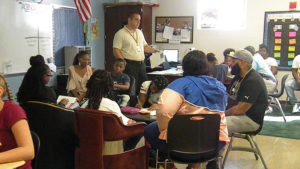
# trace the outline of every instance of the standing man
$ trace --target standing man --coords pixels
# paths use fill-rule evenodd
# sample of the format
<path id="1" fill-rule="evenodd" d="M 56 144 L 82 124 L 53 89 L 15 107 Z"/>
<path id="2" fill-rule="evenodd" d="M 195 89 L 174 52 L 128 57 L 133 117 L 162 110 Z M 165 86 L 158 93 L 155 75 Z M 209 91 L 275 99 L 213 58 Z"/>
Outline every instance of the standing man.
<path id="1" fill-rule="evenodd" d="M 266 87 L 262 78 L 252 67 L 252 55 L 249 51 L 245 50 L 241 50 L 236 52 L 234 56 L 233 55 L 232 69 L 231 73 L 235 76 L 230 86 L 227 91 L 228 93 L 228 104 L 225 112 L 229 135 L 236 132 L 250 132 L 255 131 L 259 128 L 263 121 L 264 115 L 268 104 Z"/>
<path id="2" fill-rule="evenodd" d="M 286 82 L 285 87 L 289 101 L 292 105 L 296 104 L 297 103 L 297 99 L 294 92 L 295 90 L 299 90 L 300 88 L 300 55 L 298 55 L 294 58 L 292 66 L 292 72 L 293 78 Z"/>
<path id="3" fill-rule="evenodd" d="M 116 59 L 125 59 L 127 63 L 125 70 L 125 73 L 134 77 L 136 81 L 136 91 L 138 92 L 140 87 L 143 82 L 147 80 L 146 67 L 144 61 L 145 57 L 143 52 L 152 53 L 159 52 L 159 50 L 154 49 L 149 46 L 145 40 L 144 36 L 141 30 L 138 29 L 140 24 L 141 17 L 140 14 L 135 12 L 136 13 L 130 13 L 128 17 L 128 24 L 126 25 L 115 34 L 113 42 L 113 53 Z"/>

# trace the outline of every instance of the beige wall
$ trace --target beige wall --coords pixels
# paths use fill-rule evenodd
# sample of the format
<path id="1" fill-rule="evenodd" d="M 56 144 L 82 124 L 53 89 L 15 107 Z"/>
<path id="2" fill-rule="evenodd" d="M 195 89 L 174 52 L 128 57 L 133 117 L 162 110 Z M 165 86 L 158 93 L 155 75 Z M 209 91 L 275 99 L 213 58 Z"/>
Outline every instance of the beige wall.
<path id="1" fill-rule="evenodd" d="M 188 48 L 193 47 L 202 50 L 207 53 L 207 52 L 211 52 L 215 53 L 219 61 L 223 61 L 223 54 L 224 49 L 231 47 L 237 49 L 243 48 L 248 45 L 252 45 L 257 49 L 259 44 L 263 43 L 264 15 L 265 11 L 283 11 L 288 10 L 289 0 L 248 0 L 247 7 L 247 15 L 246 28 L 239 30 L 209 30 L 197 29 L 197 0 L 159 0 L 160 7 L 153 7 L 153 42 L 155 42 L 154 38 L 155 36 L 154 32 L 155 18 L 157 16 L 194 16 L 194 39 L 193 44 L 185 44 L 175 45 L 163 44 L 157 43 L 158 49 L 179 49 L 181 59 L 184 53 Z M 277 76 L 278 79 L 281 79 L 284 74 L 288 73 L 290 74 L 289 78 L 293 77 L 292 76 L 290 71 L 280 71 Z M 284 96 L 280 99 L 284 101 L 286 97 L 284 92 Z"/>

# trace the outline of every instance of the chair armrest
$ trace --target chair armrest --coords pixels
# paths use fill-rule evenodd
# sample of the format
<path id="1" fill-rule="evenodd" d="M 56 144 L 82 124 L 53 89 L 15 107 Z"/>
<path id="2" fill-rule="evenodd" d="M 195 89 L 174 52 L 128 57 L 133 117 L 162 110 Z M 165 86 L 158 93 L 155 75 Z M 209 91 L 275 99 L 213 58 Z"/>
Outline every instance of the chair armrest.
<path id="1" fill-rule="evenodd" d="M 104 128 L 104 137 L 105 141 L 106 141 L 125 140 L 129 138 L 134 136 L 143 134 L 144 132 L 144 128 L 146 127 L 146 123 L 142 122 L 138 122 L 133 124 L 127 125 L 123 125 L 123 124 L 115 126 L 105 127 Z"/>
<path id="2" fill-rule="evenodd" d="M 144 129 L 147 125 L 146 123 L 142 122 L 136 122 L 136 123 L 128 125 L 124 125 L 126 129 L 130 134 L 129 138 L 130 137 L 135 136 L 135 135 L 139 135 L 144 133 Z"/>

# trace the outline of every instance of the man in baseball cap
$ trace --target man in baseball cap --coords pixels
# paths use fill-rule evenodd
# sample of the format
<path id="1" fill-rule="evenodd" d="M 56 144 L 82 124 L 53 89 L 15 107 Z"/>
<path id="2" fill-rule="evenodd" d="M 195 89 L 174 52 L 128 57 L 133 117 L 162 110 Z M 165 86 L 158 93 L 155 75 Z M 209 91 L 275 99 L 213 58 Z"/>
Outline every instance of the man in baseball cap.
<path id="1" fill-rule="evenodd" d="M 245 50 L 239 50 L 234 53 L 233 59 L 232 66 L 231 64 L 232 69 L 231 73 L 235 76 L 230 85 L 228 89 L 228 104 L 225 113 L 227 117 L 226 117 L 229 135 L 236 132 L 250 132 L 258 130 L 263 121 L 265 111 L 268 105 L 267 94 L 266 87 L 262 78 L 256 71 L 252 69 L 252 64 L 253 60 L 252 55 L 249 51 Z"/>

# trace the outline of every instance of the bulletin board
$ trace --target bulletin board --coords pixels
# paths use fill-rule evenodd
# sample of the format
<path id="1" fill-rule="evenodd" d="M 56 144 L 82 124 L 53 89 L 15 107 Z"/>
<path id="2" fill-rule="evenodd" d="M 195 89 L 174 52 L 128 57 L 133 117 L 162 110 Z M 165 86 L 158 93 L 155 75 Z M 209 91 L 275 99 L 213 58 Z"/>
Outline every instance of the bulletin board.
<path id="1" fill-rule="evenodd" d="M 270 56 L 275 58 L 278 64 L 278 69 L 283 70 L 290 70 L 294 59 L 300 52 L 300 30 L 299 32 L 300 24 L 300 11 L 278 11 L 276 12 L 265 12 L 264 32 L 264 36 L 263 43 L 268 46 L 269 57 Z"/>
<path id="2" fill-rule="evenodd" d="M 155 20 L 155 42 L 158 43 L 169 43 L 173 44 L 188 43 L 193 43 L 193 32 L 194 20 L 193 16 L 181 16 L 171 17 L 167 16 L 169 17 L 156 17 Z"/>

